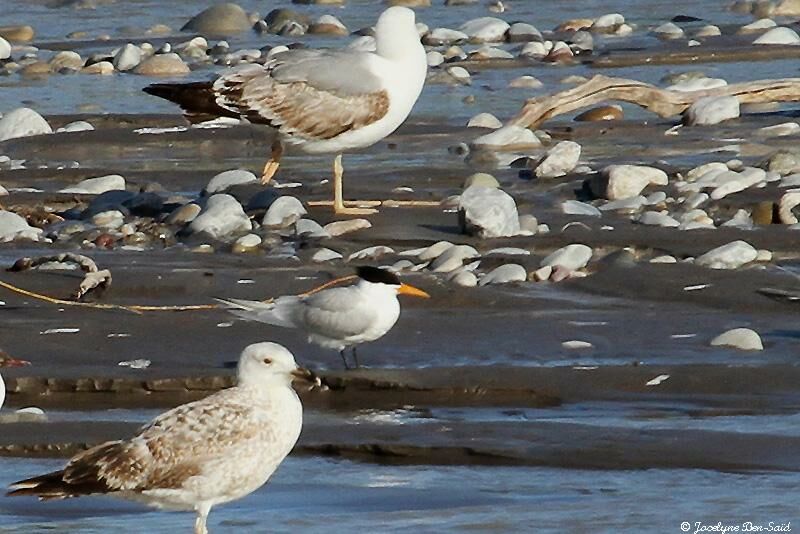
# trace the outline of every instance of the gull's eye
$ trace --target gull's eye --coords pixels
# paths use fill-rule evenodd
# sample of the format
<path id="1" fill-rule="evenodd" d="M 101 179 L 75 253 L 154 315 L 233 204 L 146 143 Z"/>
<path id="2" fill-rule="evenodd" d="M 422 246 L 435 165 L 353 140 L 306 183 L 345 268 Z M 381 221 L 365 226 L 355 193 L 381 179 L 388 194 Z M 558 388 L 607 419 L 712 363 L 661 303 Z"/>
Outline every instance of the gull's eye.
<path id="1" fill-rule="evenodd" d="M 272 359 L 268 358 L 264 358 L 263 361 L 264 364 L 269 365 L 272 363 Z"/>

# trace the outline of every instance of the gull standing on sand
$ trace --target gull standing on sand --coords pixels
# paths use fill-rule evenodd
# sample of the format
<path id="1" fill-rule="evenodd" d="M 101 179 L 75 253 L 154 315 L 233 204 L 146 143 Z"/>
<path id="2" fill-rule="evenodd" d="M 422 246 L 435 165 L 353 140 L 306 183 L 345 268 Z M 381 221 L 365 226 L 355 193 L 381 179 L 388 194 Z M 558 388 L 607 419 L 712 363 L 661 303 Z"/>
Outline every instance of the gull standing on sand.
<path id="1" fill-rule="evenodd" d="M 183 405 L 166 412 L 141 429 L 138 435 L 128 440 L 106 442 L 74 456 L 63 470 L 20 481 L 11 485 L 9 495 L 34 495 L 42 499 L 60 499 L 92 494 L 106 494 L 165 509 L 196 511 L 195 534 L 207 534 L 206 520 L 212 507 L 244 497 L 264 485 L 296 443 L 302 427 L 302 405 L 291 385 L 293 378 L 316 379 L 309 371 L 297 367 L 293 355 L 281 345 L 266 342 L 246 346 L 239 360 L 237 385 L 201 400 Z"/>
<path id="2" fill-rule="evenodd" d="M 0 349 L 0 368 L 7 367 L 17 367 L 29 365 L 30 362 L 13 358 Z M 0 375 L 0 407 L 1 409 L 4 403 L 6 390 L 4 381 L 2 375 Z"/>
<path id="3" fill-rule="evenodd" d="M 375 28 L 376 52 L 297 49 L 276 53 L 262 65 L 252 64 L 237 68 L 211 82 L 180 84 L 154 84 L 143 89 L 148 93 L 170 100 L 181 106 L 190 120 L 222 116 L 236 117 L 278 128 L 278 135 L 262 175 L 262 183 L 267 184 L 278 169 L 284 142 L 310 154 L 325 153 L 337 154 L 333 163 L 334 186 L 333 208 L 339 214 L 367 214 L 376 210 L 345 207 L 342 190 L 342 153 L 348 150 L 371 146 L 396 130 L 408 116 L 423 87 L 427 70 L 426 54 L 416 28 L 414 11 L 403 7 L 390 7 L 381 14 Z"/>
<path id="4" fill-rule="evenodd" d="M 380 268 L 362 266 L 357 269 L 358 282 L 351 286 L 326 289 L 304 296 L 283 296 L 267 302 L 233 299 L 217 299 L 230 307 L 232 313 L 245 319 L 262 322 L 277 326 L 300 329 L 307 332 L 309 342 L 339 351 L 346 369 L 350 368 L 344 352 L 348 348 L 352 349 L 355 368 L 359 367 L 356 349 L 358 344 L 377 340 L 388 332 L 398 320 L 400 312 L 399 294 L 430 298 L 426 292 L 402 282 L 396 274 Z"/>

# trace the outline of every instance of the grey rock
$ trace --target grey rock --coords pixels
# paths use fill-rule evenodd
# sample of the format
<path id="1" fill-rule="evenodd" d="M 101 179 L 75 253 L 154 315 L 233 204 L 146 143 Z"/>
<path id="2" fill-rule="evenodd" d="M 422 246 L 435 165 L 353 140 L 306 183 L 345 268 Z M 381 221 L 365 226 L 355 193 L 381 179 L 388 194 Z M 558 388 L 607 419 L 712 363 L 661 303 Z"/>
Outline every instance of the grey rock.
<path id="1" fill-rule="evenodd" d="M 508 40 L 510 42 L 516 42 L 543 41 L 543 37 L 540 31 L 535 27 L 533 25 L 521 22 L 518 22 L 511 24 L 507 32 Z"/>
<path id="2" fill-rule="evenodd" d="M 743 240 L 738 240 L 716 248 L 696 258 L 695 264 L 715 269 L 734 269 L 756 260 L 758 256 L 758 252 L 753 246 Z"/>
<path id="3" fill-rule="evenodd" d="M 544 157 L 534 169 L 534 174 L 539 178 L 553 178 L 563 176 L 575 168 L 579 160 L 581 152 L 581 145 L 572 141 L 561 141 L 547 151 Z"/>
<path id="4" fill-rule="evenodd" d="M 23 107 L 12 110 L 0 118 L 0 141 L 4 141 L 10 139 L 52 133 L 52 129 L 45 119 L 35 111 L 29 108 Z"/>
<path id="5" fill-rule="evenodd" d="M 356 260 L 369 260 L 376 259 L 387 254 L 395 253 L 393 248 L 386 246 L 378 245 L 376 246 L 371 246 L 355 252 L 348 256 L 347 261 L 350 262 Z"/>
<path id="6" fill-rule="evenodd" d="M 651 226 L 672 227 L 679 227 L 680 223 L 672 217 L 664 213 L 653 211 L 646 211 L 639 216 L 636 220 L 639 224 Z"/>
<path id="7" fill-rule="evenodd" d="M 456 285 L 462 287 L 475 287 L 478 285 L 478 281 L 477 277 L 473 272 L 468 270 L 462 269 L 449 279 Z"/>
<path id="8" fill-rule="evenodd" d="M 740 115 L 740 106 L 738 98 L 734 96 L 722 96 L 718 97 L 710 96 L 697 99 L 684 113 L 684 122 L 687 126 L 700 125 L 712 125 L 741 116 Z"/>
<path id="9" fill-rule="evenodd" d="M 758 333 L 751 329 L 747 328 L 737 328 L 726 331 L 710 341 L 711 346 L 723 346 L 736 348 L 741 350 L 754 351 L 760 351 L 764 349 L 761 338 Z"/>
<path id="10" fill-rule="evenodd" d="M 308 214 L 300 200 L 292 196 L 282 196 L 275 200 L 270 206 L 262 220 L 262 225 L 268 228 L 284 228 L 290 226 L 299 220 L 302 216 Z"/>
<path id="11" fill-rule="evenodd" d="M 502 127 L 502 122 L 493 115 L 489 113 L 479 113 L 471 118 L 467 123 L 467 127 L 476 127 L 492 129 L 497 129 Z"/>
<path id="12" fill-rule="evenodd" d="M 508 23 L 500 19 L 492 17 L 483 17 L 467 21 L 458 29 L 467 35 L 472 42 L 497 42 L 504 41 L 506 34 L 510 27 Z"/>
<path id="13" fill-rule="evenodd" d="M 181 29 L 181 31 L 192 31 L 212 36 L 226 36 L 240 33 L 250 29 L 252 25 L 246 12 L 239 5 L 232 3 L 224 3 L 209 7 L 188 21 Z"/>
<path id="14" fill-rule="evenodd" d="M 474 173 L 466 178 L 463 185 L 464 189 L 474 186 L 488 187 L 493 188 L 499 188 L 500 185 L 496 178 L 490 174 L 486 173 Z"/>
<path id="15" fill-rule="evenodd" d="M 505 264 L 499 266 L 485 275 L 480 279 L 479 284 L 481 286 L 492 284 L 502 284 L 514 282 L 522 282 L 527 281 L 527 271 L 522 265 L 516 264 Z"/>
<path id="16" fill-rule="evenodd" d="M 472 141 L 472 145 L 478 147 L 507 147 L 538 147 L 542 144 L 538 137 L 530 129 L 514 125 L 508 125 L 500 128 L 490 133 L 481 136 Z"/>
<path id="17" fill-rule="evenodd" d="M 310 219 L 300 219 L 295 224 L 295 231 L 296 235 L 300 236 L 316 238 L 328 238 L 332 236 L 318 223 Z"/>
<path id="18" fill-rule="evenodd" d="M 593 253 L 592 249 L 588 246 L 581 244 L 570 244 L 555 251 L 542 260 L 541 266 L 548 266 L 554 268 L 560 266 L 570 271 L 580 270 L 587 265 L 591 258 Z"/>
<path id="19" fill-rule="evenodd" d="M 202 209 L 198 204 L 192 202 L 179 207 L 172 211 L 165 221 L 168 224 L 182 226 L 194 220 L 200 213 Z"/>
<path id="20" fill-rule="evenodd" d="M 597 208 L 587 203 L 574 200 L 567 200 L 562 203 L 562 210 L 565 214 L 598 217 L 602 216 L 602 212 Z"/>
<path id="21" fill-rule="evenodd" d="M 19 239 L 38 241 L 43 233 L 41 229 L 30 226 L 24 218 L 12 212 L 0 209 L 0 242 L 7 242 Z"/>
<path id="22" fill-rule="evenodd" d="M 795 31 L 790 28 L 784 27 L 777 27 L 768 31 L 756 39 L 752 44 L 759 45 L 800 45 L 800 37 Z"/>
<path id="23" fill-rule="evenodd" d="M 221 192 L 234 185 L 253 183 L 259 181 L 252 172 L 240 169 L 235 169 L 221 172 L 213 177 L 208 183 L 205 188 L 206 194 L 212 194 Z"/>
<path id="24" fill-rule="evenodd" d="M 4 60 L 11 57 L 11 48 L 10 44 L 7 40 L 0 36 L 0 60 Z"/>
<path id="25" fill-rule="evenodd" d="M 248 232 L 252 229 L 251 221 L 245 213 L 240 203 L 232 196 L 225 194 L 216 194 L 208 198 L 205 206 L 200 213 L 189 225 L 189 230 L 194 233 L 204 233 L 215 239 L 224 239 L 234 234 Z"/>
<path id="26" fill-rule="evenodd" d="M 334 221 L 324 226 L 325 231 L 331 236 L 335 237 L 354 232 L 359 230 L 371 228 L 372 224 L 367 219 L 359 218 L 340 221 Z"/>
<path id="27" fill-rule="evenodd" d="M 312 261 L 319 263 L 335 260 L 341 259 L 343 258 L 342 254 L 330 249 L 326 248 L 322 248 L 317 250 L 312 257 Z"/>
<path id="28" fill-rule="evenodd" d="M 86 121 L 79 120 L 71 122 L 57 129 L 55 133 L 68 133 L 84 131 L 91 131 L 95 129 L 93 125 Z"/>
<path id="29" fill-rule="evenodd" d="M 590 189 L 596 196 L 610 200 L 616 200 L 639 195 L 645 187 L 652 184 L 659 185 L 668 185 L 668 178 L 665 172 L 653 167 L 634 165 L 611 165 L 604 168 L 600 173 L 589 181 Z"/>
<path id="30" fill-rule="evenodd" d="M 520 230 L 519 223 L 519 218 L 515 201 L 511 196 L 499 189 L 477 186 L 466 188 L 459 199 L 459 221 L 462 232 L 483 238 L 506 237 L 518 234 Z"/>
<path id="31" fill-rule="evenodd" d="M 81 181 L 77 184 L 60 190 L 61 193 L 82 194 L 101 194 L 108 191 L 125 190 L 126 185 L 125 180 L 121 175 L 107 175 L 99 177 L 86 179 Z"/>
<path id="32" fill-rule="evenodd" d="M 130 43 L 128 43 L 121 48 L 115 55 L 112 62 L 113 66 L 119 71 L 128 71 L 133 69 L 142 61 L 142 52 L 140 48 Z"/>
<path id="33" fill-rule="evenodd" d="M 472 259 L 479 257 L 478 251 L 469 245 L 454 245 L 445 250 L 433 260 L 429 267 L 434 272 L 440 272 L 445 273 L 455 271 L 463 266 L 465 260 Z"/>

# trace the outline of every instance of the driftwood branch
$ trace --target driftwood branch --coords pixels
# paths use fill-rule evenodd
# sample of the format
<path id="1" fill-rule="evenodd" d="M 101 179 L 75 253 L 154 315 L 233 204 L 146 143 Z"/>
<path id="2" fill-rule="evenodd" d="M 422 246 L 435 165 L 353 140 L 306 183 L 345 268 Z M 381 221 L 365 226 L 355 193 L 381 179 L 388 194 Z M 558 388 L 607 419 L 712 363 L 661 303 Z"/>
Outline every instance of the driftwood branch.
<path id="1" fill-rule="evenodd" d="M 662 117 L 669 117 L 679 115 L 698 99 L 709 96 L 736 96 L 741 103 L 789 102 L 800 101 L 800 78 L 793 78 L 753 81 L 689 92 L 672 91 L 663 89 L 635 80 L 597 75 L 583 84 L 555 94 L 529 99 L 518 114 L 508 122 L 512 125 L 533 128 L 537 127 L 550 118 L 603 102 L 616 100 L 636 104 Z"/>

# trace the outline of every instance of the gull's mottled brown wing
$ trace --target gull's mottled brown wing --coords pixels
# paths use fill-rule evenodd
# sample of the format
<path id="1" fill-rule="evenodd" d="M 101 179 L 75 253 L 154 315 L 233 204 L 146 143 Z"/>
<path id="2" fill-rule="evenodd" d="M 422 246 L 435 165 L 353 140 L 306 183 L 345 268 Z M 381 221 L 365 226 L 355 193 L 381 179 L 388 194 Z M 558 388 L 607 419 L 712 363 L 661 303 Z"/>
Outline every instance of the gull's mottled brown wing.
<path id="1" fill-rule="evenodd" d="M 329 53 L 299 50 L 276 54 L 265 66 L 249 65 L 222 76 L 214 82 L 213 89 L 219 106 L 257 123 L 266 123 L 278 128 L 281 133 L 307 140 L 319 140 L 330 139 L 350 130 L 355 130 L 378 121 L 385 116 L 389 108 L 389 97 L 379 78 L 370 70 L 371 54 L 351 52 Z"/>

